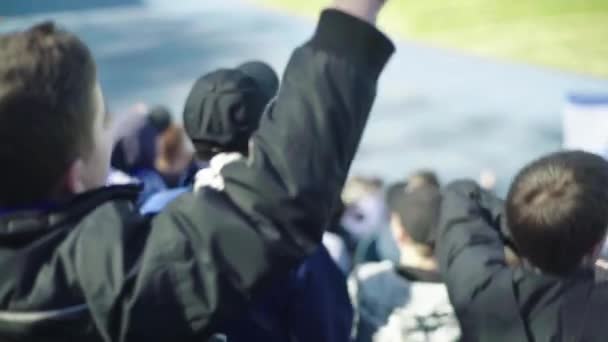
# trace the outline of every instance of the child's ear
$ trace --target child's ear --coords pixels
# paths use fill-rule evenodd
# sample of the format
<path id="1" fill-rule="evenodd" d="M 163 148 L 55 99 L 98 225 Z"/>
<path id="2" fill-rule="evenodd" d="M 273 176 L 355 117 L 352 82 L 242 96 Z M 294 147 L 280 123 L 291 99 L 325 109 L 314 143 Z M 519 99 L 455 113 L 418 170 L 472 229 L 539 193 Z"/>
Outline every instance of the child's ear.
<path id="1" fill-rule="evenodd" d="M 72 194 L 76 194 L 81 193 L 85 191 L 85 187 L 83 181 L 83 163 L 81 159 L 77 159 L 71 164 L 64 178 L 64 187 L 68 193 Z"/>

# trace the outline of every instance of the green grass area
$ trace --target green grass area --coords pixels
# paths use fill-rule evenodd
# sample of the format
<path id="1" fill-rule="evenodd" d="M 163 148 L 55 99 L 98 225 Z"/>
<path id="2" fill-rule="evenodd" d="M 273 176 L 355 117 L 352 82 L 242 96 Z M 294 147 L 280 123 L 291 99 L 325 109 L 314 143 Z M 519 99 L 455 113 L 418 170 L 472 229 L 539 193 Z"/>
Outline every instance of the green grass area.
<path id="1" fill-rule="evenodd" d="M 390 0 L 388 7 L 383 13 L 380 23 L 383 28 L 404 38 L 442 47 L 455 48 L 472 54 L 540 65 L 608 78 L 608 0 Z M 297 13 L 315 15 L 331 0 L 256 0 L 263 3 Z"/>

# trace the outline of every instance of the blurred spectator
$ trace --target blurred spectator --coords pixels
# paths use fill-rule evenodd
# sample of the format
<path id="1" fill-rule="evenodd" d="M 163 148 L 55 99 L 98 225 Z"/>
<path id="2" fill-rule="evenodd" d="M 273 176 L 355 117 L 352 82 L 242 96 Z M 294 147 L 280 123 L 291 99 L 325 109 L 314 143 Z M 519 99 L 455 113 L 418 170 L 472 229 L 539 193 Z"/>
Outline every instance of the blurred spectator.
<path id="1" fill-rule="evenodd" d="M 145 121 L 130 134 L 121 138 L 117 142 L 112 153 L 111 164 L 113 168 L 120 170 L 130 175 L 134 175 L 138 170 L 144 170 L 153 169 L 157 152 L 156 148 L 157 144 L 156 140 L 158 136 L 158 131 L 152 126 Z"/>
<path id="2" fill-rule="evenodd" d="M 156 129 L 160 134 L 170 127 L 173 121 L 172 115 L 168 108 L 158 105 L 160 106 L 153 107 L 148 113 L 148 119 L 151 125 L 156 128 Z"/>
<path id="3" fill-rule="evenodd" d="M 156 107 L 149 111 L 143 102 L 134 106 L 130 111 L 115 119 L 113 125 L 115 144 L 112 154 L 111 164 L 113 168 L 124 172 L 132 176 L 142 170 L 154 170 L 157 157 L 158 139 L 161 134 L 168 128 L 172 121 L 170 113 L 163 107 Z"/>
<path id="4" fill-rule="evenodd" d="M 387 209 L 384 200 L 384 193 L 382 189 L 383 184 L 381 180 L 377 178 L 353 177 L 348 180 L 344 187 L 342 198 L 346 207 L 341 223 L 344 228 L 354 237 L 357 242 L 370 237 L 379 231 L 381 227 L 386 226 L 388 219 Z"/>
<path id="5" fill-rule="evenodd" d="M 511 185 L 506 204 L 492 194 L 471 181 L 456 182 L 447 187 L 443 197 L 438 250 L 441 271 L 450 291 L 450 297 L 462 325 L 463 339 L 481 341 L 604 341 L 606 333 L 602 317 L 608 300 L 606 283 L 598 283 L 594 271 L 595 264 L 608 227 L 608 163 L 601 157 L 583 152 L 575 151 L 555 153 L 536 160 L 520 171 Z M 505 245 L 513 245 L 523 260 L 519 266 L 509 266 L 504 251 Z"/>
<path id="6" fill-rule="evenodd" d="M 413 190 L 425 186 L 432 186 L 439 187 L 440 185 L 439 179 L 435 172 L 430 170 L 420 170 L 415 172 L 408 176 L 407 183 L 406 181 L 407 190 Z"/>
<path id="7" fill-rule="evenodd" d="M 400 252 L 388 222 L 379 229 L 377 233 L 361 241 L 357 247 L 354 259 L 354 264 L 357 265 L 362 263 L 369 262 L 388 260 L 398 263 L 400 259 Z M 423 186 L 431 186 L 440 187 L 439 179 L 435 172 L 423 169 L 414 172 L 409 175 L 406 181 L 397 183 L 387 189 L 385 197 L 385 203 L 390 203 L 395 195 L 401 193 L 407 186 L 407 189 L 414 189 Z"/>
<path id="8" fill-rule="evenodd" d="M 442 282 L 434 255 L 434 241 L 441 200 L 437 179 L 429 173 L 411 175 L 407 183 L 399 183 L 391 187 L 387 196 L 391 213 L 391 230 L 400 252 L 400 261 L 396 264 L 390 261 L 386 261 L 364 264 L 355 269 L 349 280 L 349 290 L 356 312 L 356 318 L 353 333 L 357 342 L 377 341 L 455 341 L 459 339 L 459 327 L 448 297 L 446 286 Z"/>
<path id="9" fill-rule="evenodd" d="M 344 187 L 342 194 L 342 200 L 346 206 L 350 205 L 367 196 L 372 193 L 376 193 L 381 190 L 383 186 L 383 182 L 380 178 L 372 177 L 355 176 L 348 179 Z"/>
<path id="10" fill-rule="evenodd" d="M 183 175 L 192 160 L 192 154 L 188 148 L 186 137 L 184 131 L 180 126 L 174 125 L 169 125 L 161 134 L 158 141 L 158 151 L 155 163 L 155 169 L 162 178 L 167 188 L 174 188 L 178 186 Z"/>
<path id="11" fill-rule="evenodd" d="M 171 113 L 164 106 L 158 106 L 150 109 L 143 103 L 138 103 L 131 108 L 129 112 L 116 119 L 113 124 L 114 137 L 116 142 L 112 154 L 112 169 L 107 184 L 126 184 L 130 181 L 141 184 L 143 188 L 138 203 L 142 204 L 152 195 L 177 185 L 186 167 L 182 165 L 188 158 L 184 142 L 183 131 L 172 123 Z"/>

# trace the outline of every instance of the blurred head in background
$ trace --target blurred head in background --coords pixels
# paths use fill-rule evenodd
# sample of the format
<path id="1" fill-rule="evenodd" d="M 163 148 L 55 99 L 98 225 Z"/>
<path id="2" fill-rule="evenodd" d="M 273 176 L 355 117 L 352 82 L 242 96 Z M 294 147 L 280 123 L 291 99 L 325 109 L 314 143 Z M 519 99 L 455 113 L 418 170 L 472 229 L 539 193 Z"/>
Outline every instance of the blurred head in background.
<path id="1" fill-rule="evenodd" d="M 161 105 L 158 105 L 149 110 L 148 115 L 148 119 L 150 123 L 159 133 L 163 133 L 167 129 L 170 127 L 173 121 L 171 113 L 167 107 Z"/>
<path id="2" fill-rule="evenodd" d="M 192 154 L 190 151 L 183 128 L 174 124 L 172 124 L 160 134 L 157 144 L 157 148 L 158 152 L 155 161 L 155 168 L 164 179 L 169 187 L 174 187 L 178 185 L 180 179 L 192 160 Z"/>
<path id="3" fill-rule="evenodd" d="M 389 188 L 387 192 L 387 201 L 391 215 L 390 224 L 393 236 L 399 248 L 401 256 L 401 264 L 408 266 L 429 270 L 436 270 L 436 265 L 434 254 L 434 248 L 437 223 L 441 202 L 441 196 L 438 178 L 432 171 L 420 171 L 410 176 L 406 183 L 397 183 Z"/>
<path id="4" fill-rule="evenodd" d="M 172 124 L 172 117 L 170 112 L 164 106 L 157 106 L 150 109 L 143 103 L 138 103 L 128 112 L 115 119 L 114 130 L 115 145 L 112 154 L 111 164 L 113 168 L 117 169 L 132 175 L 142 170 L 154 170 L 158 152 L 159 140 L 161 136 Z"/>
<path id="5" fill-rule="evenodd" d="M 47 22 L 33 27 L 25 31 L 0 35 L 0 158 L 0 189 L 0 206 L 25 206 L 48 201 L 52 201 L 104 185 L 109 169 L 112 136 L 104 106 L 104 99 L 98 82 L 95 63 L 87 46 L 74 35 L 57 27 L 53 23 Z"/>
<path id="6" fill-rule="evenodd" d="M 344 215 L 341 222 L 343 226 L 355 239 L 360 240 L 370 237 L 386 226 L 387 220 L 387 215 L 386 204 L 384 200 L 383 182 L 379 178 L 355 176 L 347 180 L 342 193 L 342 199 L 345 205 Z"/>
<path id="7" fill-rule="evenodd" d="M 440 184 L 439 179 L 435 172 L 430 170 L 418 170 L 409 175 L 407 179 L 406 183 L 408 190 L 412 190 L 420 187 L 427 186 L 433 186 L 439 188 Z"/>

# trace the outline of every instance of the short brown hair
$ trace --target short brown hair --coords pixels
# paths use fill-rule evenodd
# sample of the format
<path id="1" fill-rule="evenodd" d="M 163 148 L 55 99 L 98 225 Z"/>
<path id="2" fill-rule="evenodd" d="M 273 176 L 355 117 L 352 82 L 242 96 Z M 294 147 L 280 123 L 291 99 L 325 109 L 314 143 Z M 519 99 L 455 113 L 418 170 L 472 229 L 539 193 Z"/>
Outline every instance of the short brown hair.
<path id="1" fill-rule="evenodd" d="M 74 35 L 58 28 L 52 23 L 48 22 L 33 27 L 25 31 L 0 35 L 0 166 L 0 205 L 7 206 L 30 205 L 34 202 L 44 200 L 55 191 L 61 179 L 73 161 L 80 156 L 87 155 L 92 145 L 92 130 L 95 112 L 93 91 L 96 80 L 96 68 L 90 52 L 84 43 Z"/>
<path id="2" fill-rule="evenodd" d="M 181 151 L 185 150 L 186 142 L 186 136 L 183 128 L 177 125 L 172 124 L 167 128 L 162 132 L 159 138 L 159 148 L 158 153 L 160 158 L 164 159 L 167 163 L 172 165 L 176 163 L 179 159 Z"/>
<path id="3" fill-rule="evenodd" d="M 414 190 L 420 187 L 429 186 L 439 188 L 440 184 L 439 179 L 435 172 L 431 170 L 423 170 L 425 169 L 416 171 L 410 175 L 407 179 L 407 186 L 408 190 Z"/>
<path id="4" fill-rule="evenodd" d="M 555 153 L 536 160 L 522 170 L 516 177 L 508 194 L 506 206 L 507 221 L 516 246 L 523 257 L 543 271 L 558 275 L 566 275 L 580 266 L 583 259 L 605 236 L 608 225 L 608 162 L 599 156 L 581 151 Z"/>

